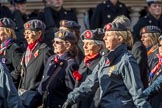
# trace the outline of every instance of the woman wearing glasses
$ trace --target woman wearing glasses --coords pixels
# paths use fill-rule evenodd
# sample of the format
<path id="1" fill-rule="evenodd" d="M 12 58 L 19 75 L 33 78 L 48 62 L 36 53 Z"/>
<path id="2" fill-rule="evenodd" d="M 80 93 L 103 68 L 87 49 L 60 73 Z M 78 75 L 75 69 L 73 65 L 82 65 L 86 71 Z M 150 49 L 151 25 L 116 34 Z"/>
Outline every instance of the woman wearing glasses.
<path id="1" fill-rule="evenodd" d="M 76 39 L 73 33 L 63 30 L 59 30 L 59 31 L 55 33 L 55 36 L 53 44 L 55 54 L 49 58 L 44 71 L 44 76 L 42 81 L 38 89 L 38 90 L 43 97 L 43 102 L 44 108 L 61 108 L 66 99 L 69 92 L 73 90 L 75 82 L 75 75 L 78 74 L 78 65 L 75 59 L 75 57 L 77 54 L 77 50 Z"/>

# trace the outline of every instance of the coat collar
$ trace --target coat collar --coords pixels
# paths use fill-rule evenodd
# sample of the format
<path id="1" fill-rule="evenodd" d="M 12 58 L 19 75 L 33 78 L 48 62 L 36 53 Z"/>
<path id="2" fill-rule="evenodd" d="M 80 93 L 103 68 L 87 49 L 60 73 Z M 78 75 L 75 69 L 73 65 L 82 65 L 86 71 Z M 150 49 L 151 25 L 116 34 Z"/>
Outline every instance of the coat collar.
<path id="1" fill-rule="evenodd" d="M 106 55 L 107 61 L 106 60 L 107 63 L 105 64 L 111 65 L 116 58 L 117 58 L 122 54 L 124 54 L 122 53 L 127 51 L 127 46 L 123 44 L 119 46 L 113 51 L 111 51 Z"/>

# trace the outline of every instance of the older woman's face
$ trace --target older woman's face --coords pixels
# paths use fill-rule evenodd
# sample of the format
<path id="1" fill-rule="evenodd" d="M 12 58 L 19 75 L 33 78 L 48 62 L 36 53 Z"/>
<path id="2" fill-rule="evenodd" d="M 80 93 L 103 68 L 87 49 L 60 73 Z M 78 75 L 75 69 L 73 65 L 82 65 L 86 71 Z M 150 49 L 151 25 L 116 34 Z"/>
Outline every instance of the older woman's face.
<path id="1" fill-rule="evenodd" d="M 67 49 L 66 48 L 66 44 L 65 46 L 66 42 L 64 40 L 57 38 L 55 38 L 53 44 L 54 49 L 54 53 L 59 54 L 57 55 L 62 55 Z"/>
<path id="2" fill-rule="evenodd" d="M 117 47 L 122 44 L 122 41 L 118 39 L 118 37 L 115 33 L 115 31 L 107 31 L 106 30 L 105 35 L 103 39 L 105 42 L 106 48 L 111 51 L 112 51 Z"/>
<path id="3" fill-rule="evenodd" d="M 160 40 L 159 45 L 159 53 L 161 57 L 162 55 L 162 40 Z"/>
<path id="4" fill-rule="evenodd" d="M 151 41 L 150 33 L 143 33 L 141 37 L 141 40 L 144 46 L 147 48 L 151 46 L 152 46 Z"/>
<path id="5" fill-rule="evenodd" d="M 83 40 L 83 45 L 84 55 L 87 56 L 91 56 L 98 53 L 101 48 L 101 45 L 100 45 L 96 43 L 92 40 Z"/>
<path id="6" fill-rule="evenodd" d="M 29 44 L 33 43 L 41 37 L 41 33 L 39 32 L 37 32 L 29 30 L 25 30 L 24 34 L 25 38 L 26 39 L 28 44 Z"/>
<path id="7" fill-rule="evenodd" d="M 6 40 L 7 40 L 8 37 L 6 33 L 5 32 L 3 27 L 0 27 L 0 40 L 2 43 Z"/>

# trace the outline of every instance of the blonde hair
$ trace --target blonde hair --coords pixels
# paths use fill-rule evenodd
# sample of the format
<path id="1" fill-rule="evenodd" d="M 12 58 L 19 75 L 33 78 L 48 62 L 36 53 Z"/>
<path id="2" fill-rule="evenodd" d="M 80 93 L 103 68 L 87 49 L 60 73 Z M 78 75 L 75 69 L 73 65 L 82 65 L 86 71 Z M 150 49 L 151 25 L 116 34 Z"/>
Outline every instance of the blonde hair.
<path id="1" fill-rule="evenodd" d="M 4 31 L 7 36 L 7 38 L 11 38 L 16 39 L 16 35 L 14 30 L 10 28 L 6 28 L 2 27 L 1 29 Z"/>
<path id="2" fill-rule="evenodd" d="M 126 30 L 128 31 L 115 31 L 116 35 L 118 36 L 122 36 L 124 41 L 122 42 L 127 45 L 128 48 L 132 48 L 133 44 L 133 36 L 130 30 Z"/>
<path id="3" fill-rule="evenodd" d="M 121 25 L 125 26 L 125 29 L 126 27 L 129 31 L 130 29 L 130 22 L 129 18 L 123 15 L 119 15 L 121 16 L 118 16 L 111 22 L 117 24 L 123 24 Z"/>
<path id="4" fill-rule="evenodd" d="M 151 45 L 156 45 L 158 42 L 158 38 L 159 40 L 160 33 L 148 33 L 148 34 L 150 38 Z"/>

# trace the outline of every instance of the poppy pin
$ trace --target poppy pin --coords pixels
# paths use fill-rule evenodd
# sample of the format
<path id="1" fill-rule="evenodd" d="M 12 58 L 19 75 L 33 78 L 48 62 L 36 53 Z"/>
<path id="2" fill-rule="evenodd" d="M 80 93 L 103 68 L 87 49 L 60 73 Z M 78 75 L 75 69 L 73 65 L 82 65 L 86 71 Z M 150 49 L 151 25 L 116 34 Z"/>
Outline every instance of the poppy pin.
<path id="1" fill-rule="evenodd" d="M 34 57 L 37 58 L 39 54 L 39 50 L 38 50 L 34 53 Z"/>
<path id="2" fill-rule="evenodd" d="M 80 73 L 76 70 L 76 71 L 73 72 L 73 77 L 78 81 L 80 81 L 82 77 Z"/>

